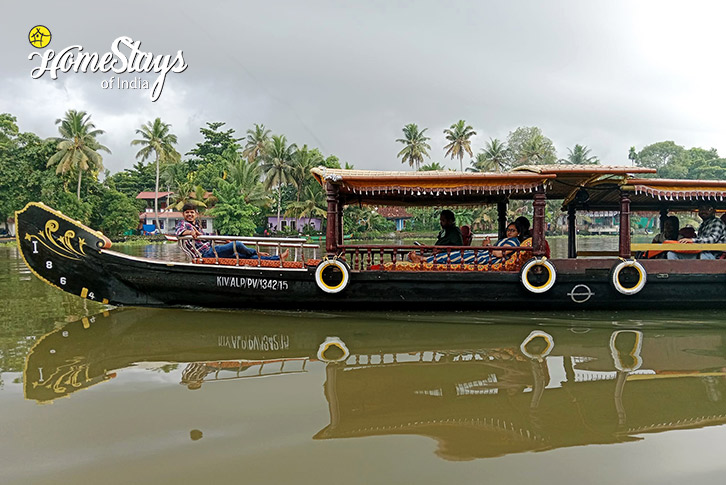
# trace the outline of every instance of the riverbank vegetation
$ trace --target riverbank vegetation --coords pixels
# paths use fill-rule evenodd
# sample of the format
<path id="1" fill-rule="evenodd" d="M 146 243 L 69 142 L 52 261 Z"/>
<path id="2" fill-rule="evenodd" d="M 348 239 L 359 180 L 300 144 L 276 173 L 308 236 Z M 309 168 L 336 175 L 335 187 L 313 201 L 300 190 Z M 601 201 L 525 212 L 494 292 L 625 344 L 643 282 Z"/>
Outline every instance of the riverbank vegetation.
<path id="1" fill-rule="evenodd" d="M 146 203 L 135 198 L 139 192 L 172 192 L 168 199 L 169 206 L 178 211 L 186 202 L 215 217 L 214 226 L 219 233 L 234 235 L 251 235 L 268 229 L 267 217 L 271 215 L 294 217 L 309 221 L 301 231 L 312 234 L 311 218 L 321 218 L 324 226 L 327 209 L 324 191 L 309 172 L 313 166 L 354 168 L 333 155 L 325 155 L 318 148 L 298 144 L 258 123 L 240 134 L 222 122 L 209 122 L 200 128 L 201 141 L 189 148 L 180 147 L 172 126 L 158 118 L 145 123 L 129 135 L 129 143 L 138 148 L 135 165 L 113 174 L 103 167 L 103 154 L 112 152 L 102 141 L 105 131 L 95 125 L 90 114 L 79 110 L 70 110 L 56 121 L 59 136 L 43 139 L 33 133 L 21 131 L 15 117 L 7 113 L 0 115 L 0 227 L 5 227 L 8 218 L 30 201 L 41 201 L 117 239 L 136 230 Z M 565 158 L 558 158 L 554 143 L 537 127 L 520 127 L 510 132 L 505 140 L 491 138 L 478 148 L 472 144 L 477 131 L 464 120 L 458 120 L 438 135 L 447 142 L 439 160 L 431 160 L 431 146 L 427 128 L 410 122 L 402 128 L 403 136 L 394 140 L 402 146 L 397 155 L 401 162 L 417 170 L 446 170 L 446 156 L 462 170 L 473 172 L 503 172 L 522 165 L 565 164 L 599 164 L 600 160 L 587 146 L 578 144 L 568 149 Z M 726 179 L 726 160 L 720 157 L 715 149 L 685 148 L 672 141 L 662 141 L 639 150 L 632 146 L 627 154 L 628 161 L 636 166 L 656 168 L 660 177 Z M 356 237 L 377 238 L 394 232 L 395 224 L 370 207 L 349 206 L 344 213 L 345 232 Z M 457 223 L 470 225 L 475 231 L 488 232 L 496 227 L 496 209 L 492 207 L 455 209 Z M 421 233 L 438 230 L 438 208 L 407 208 L 412 217 L 406 223 L 406 232 Z M 532 214 L 530 205 L 513 201 L 509 206 L 509 217 Z M 560 213 L 558 202 L 548 202 L 547 220 L 552 223 Z M 289 229 L 276 232 L 282 235 L 298 234 L 297 230 Z M 154 212 L 158 214 L 158 196 L 154 201 Z"/>

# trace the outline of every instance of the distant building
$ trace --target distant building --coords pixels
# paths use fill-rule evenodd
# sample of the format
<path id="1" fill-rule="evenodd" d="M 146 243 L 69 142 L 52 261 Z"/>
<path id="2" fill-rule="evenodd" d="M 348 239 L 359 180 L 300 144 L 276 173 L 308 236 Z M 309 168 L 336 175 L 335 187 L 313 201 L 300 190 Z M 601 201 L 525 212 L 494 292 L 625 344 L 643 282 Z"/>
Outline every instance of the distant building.
<path id="1" fill-rule="evenodd" d="M 163 234 L 174 234 L 176 225 L 179 221 L 183 219 L 183 213 L 172 209 L 168 208 L 169 196 L 173 195 L 173 192 L 160 192 L 158 196 L 159 211 L 158 216 L 159 232 Z M 140 192 L 136 197 L 136 199 L 145 201 L 147 206 L 139 215 L 141 225 L 154 226 L 156 215 L 154 211 L 154 191 L 150 192 Z M 200 214 L 198 220 L 203 232 L 210 234 L 215 234 L 213 222 L 213 216 L 205 214 Z"/>
<path id="2" fill-rule="evenodd" d="M 304 217 L 298 218 L 281 216 L 278 223 L 278 219 L 276 215 L 266 217 L 268 226 L 272 231 L 282 231 L 292 229 L 302 233 L 305 226 L 309 224 L 313 226 L 313 231 L 320 231 L 322 226 L 322 219 L 317 217 L 308 218 Z"/>
<path id="3" fill-rule="evenodd" d="M 404 230 L 406 225 L 406 221 L 412 219 L 413 215 L 409 213 L 402 207 L 379 207 L 377 210 L 378 214 L 389 220 L 394 221 L 396 227 L 396 231 L 400 231 Z"/>

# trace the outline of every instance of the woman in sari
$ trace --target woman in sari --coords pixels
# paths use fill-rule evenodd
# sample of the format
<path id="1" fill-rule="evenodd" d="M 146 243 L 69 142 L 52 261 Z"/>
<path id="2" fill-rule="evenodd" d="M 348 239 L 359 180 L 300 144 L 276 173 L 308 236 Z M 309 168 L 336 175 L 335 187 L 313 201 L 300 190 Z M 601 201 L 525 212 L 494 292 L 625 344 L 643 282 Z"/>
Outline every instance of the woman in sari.
<path id="1" fill-rule="evenodd" d="M 413 252 L 408 255 L 410 261 L 417 263 L 423 262 L 428 263 L 445 264 L 449 263 L 454 264 L 476 264 L 480 265 L 493 264 L 500 262 L 510 256 L 513 251 L 495 250 L 468 250 L 453 250 L 449 253 L 441 251 L 433 255 L 425 257 L 417 254 Z M 495 245 L 503 247 L 515 247 L 520 245 L 518 237 L 520 233 L 514 223 L 510 223 L 507 227 L 506 232 L 506 237 L 498 241 Z"/>

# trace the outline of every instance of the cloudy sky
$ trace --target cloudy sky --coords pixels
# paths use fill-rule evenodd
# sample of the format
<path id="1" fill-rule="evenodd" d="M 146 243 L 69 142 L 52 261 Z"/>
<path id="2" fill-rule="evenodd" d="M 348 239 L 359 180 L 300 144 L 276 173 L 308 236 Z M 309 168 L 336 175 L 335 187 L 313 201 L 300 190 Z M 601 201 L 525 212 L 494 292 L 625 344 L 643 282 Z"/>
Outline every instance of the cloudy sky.
<path id="1" fill-rule="evenodd" d="M 397 155 L 402 126 L 414 121 L 432 137 L 431 159 L 455 168 L 459 164 L 443 158 L 443 129 L 463 118 L 478 131 L 472 145 L 479 151 L 491 136 L 502 139 L 519 126 L 539 126 L 553 141 L 562 158 L 575 143 L 586 145 L 606 164 L 626 164 L 628 148 L 670 139 L 683 146 L 715 147 L 726 156 L 726 98 L 724 94 L 724 46 L 723 22 L 726 6 L 723 2 L 569 1 L 286 1 L 146 2 L 13 2 L 5 5 L 0 38 L 4 47 L 0 67 L 0 111 L 15 114 L 21 130 L 53 137 L 58 131 L 53 122 L 69 109 L 85 110 L 106 134 L 99 139 L 114 152 L 103 159 L 113 173 L 133 165 L 135 150 L 128 145 L 137 127 L 156 116 L 171 124 L 184 154 L 202 139 L 198 129 L 208 121 L 224 121 L 241 136 L 256 122 L 300 145 L 307 144 L 361 168 L 403 169 Z M 188 67 L 183 73 L 169 73 L 159 101 L 151 102 L 149 89 L 102 89 L 101 84 L 115 73 L 59 73 L 58 79 L 31 79 L 30 71 L 41 64 L 39 59 L 28 60 L 30 52 L 80 45 L 88 52 L 106 53 L 120 35 L 141 42 L 140 50 L 158 55 L 182 53 Z M 47 49 L 33 48 L 28 41 L 28 31 L 36 24 L 46 25 L 54 35 Z M 127 73 L 120 76 L 128 82 L 140 74 Z M 151 83 L 157 74 L 142 74 Z"/>

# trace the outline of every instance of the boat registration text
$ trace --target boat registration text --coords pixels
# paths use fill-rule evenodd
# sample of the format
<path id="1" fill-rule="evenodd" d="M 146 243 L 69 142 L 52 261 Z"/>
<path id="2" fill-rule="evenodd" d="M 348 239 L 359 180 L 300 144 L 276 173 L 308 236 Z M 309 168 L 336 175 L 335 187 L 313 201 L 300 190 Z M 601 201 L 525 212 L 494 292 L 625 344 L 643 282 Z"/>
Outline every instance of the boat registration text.
<path id="1" fill-rule="evenodd" d="M 259 278 L 216 276 L 216 283 L 218 287 L 231 287 L 249 289 L 257 289 L 275 291 L 281 291 L 288 290 L 288 282 L 279 280 Z"/>

